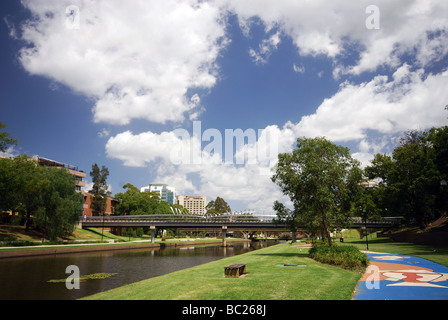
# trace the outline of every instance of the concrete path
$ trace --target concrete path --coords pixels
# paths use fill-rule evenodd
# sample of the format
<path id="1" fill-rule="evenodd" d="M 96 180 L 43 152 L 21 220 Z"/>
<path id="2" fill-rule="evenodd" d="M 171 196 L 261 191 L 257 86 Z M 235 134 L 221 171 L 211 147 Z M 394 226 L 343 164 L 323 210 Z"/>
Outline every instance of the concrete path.
<path id="1" fill-rule="evenodd" d="M 353 300 L 448 300 L 448 267 L 420 258 L 404 255 L 370 252 L 366 254 L 370 260 L 370 264 L 366 272 L 358 283 L 353 296 Z"/>

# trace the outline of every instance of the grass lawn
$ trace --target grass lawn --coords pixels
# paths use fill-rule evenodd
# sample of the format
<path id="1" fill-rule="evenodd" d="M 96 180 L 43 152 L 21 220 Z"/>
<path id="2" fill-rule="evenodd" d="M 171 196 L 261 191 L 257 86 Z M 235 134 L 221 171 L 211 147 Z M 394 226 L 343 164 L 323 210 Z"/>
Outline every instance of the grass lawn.
<path id="1" fill-rule="evenodd" d="M 376 238 L 374 239 L 368 239 L 369 247 L 369 251 L 388 253 L 407 255 L 415 256 L 435 262 L 448 267 L 448 248 L 439 246 L 421 245 L 404 242 L 396 242 L 388 238 Z M 357 239 L 344 239 L 344 245 L 353 245 L 357 247 L 361 250 L 366 250 L 366 244 L 365 239 L 361 240 Z"/>
<path id="2" fill-rule="evenodd" d="M 37 231 L 32 228 L 31 227 L 29 231 L 25 231 L 25 226 L 11 225 L 5 224 L 0 226 L 0 241 L 33 241 L 42 242 L 43 236 L 41 232 Z M 67 240 L 101 240 L 102 235 L 101 233 L 101 229 L 95 228 L 85 229 L 81 229 L 75 228 L 73 235 L 64 239 Z M 104 239 L 118 239 L 120 238 L 108 232 L 104 232 Z M 45 240 L 49 240 L 46 237 Z"/>
<path id="3" fill-rule="evenodd" d="M 145 280 L 84 298 L 96 300 L 105 299 L 123 300 L 131 299 L 182 300 L 313 300 L 338 299 L 349 300 L 361 274 L 316 262 L 308 257 L 308 249 L 297 247 L 288 243 L 278 245 L 223 259 L 165 275 Z M 239 278 L 224 278 L 224 267 L 236 263 L 243 263 L 247 265 L 247 275 Z M 291 264 L 306 265 L 306 267 L 279 267 L 278 264 Z"/>
<path id="4" fill-rule="evenodd" d="M 146 234 L 141 237 L 118 236 L 106 231 L 102 232 L 101 228 L 94 228 L 80 229 L 76 228 L 72 235 L 64 239 L 59 239 L 57 240 L 97 241 L 104 240 L 102 241 L 113 240 L 120 242 L 141 241 L 143 240 L 150 241 L 150 235 Z M 25 231 L 25 226 L 5 225 L 0 225 L 0 241 L 25 241 L 41 243 L 42 241 L 42 233 L 32 229 Z M 167 238 L 165 242 L 159 237 L 155 239 L 156 243 L 177 243 L 182 242 L 186 243 L 203 242 L 222 242 L 222 239 L 214 238 L 201 238 L 197 237 L 187 238 Z M 236 241 L 240 241 L 241 239 L 232 238 L 228 237 L 227 242 Z M 46 241 L 49 239 L 43 239 Z"/>

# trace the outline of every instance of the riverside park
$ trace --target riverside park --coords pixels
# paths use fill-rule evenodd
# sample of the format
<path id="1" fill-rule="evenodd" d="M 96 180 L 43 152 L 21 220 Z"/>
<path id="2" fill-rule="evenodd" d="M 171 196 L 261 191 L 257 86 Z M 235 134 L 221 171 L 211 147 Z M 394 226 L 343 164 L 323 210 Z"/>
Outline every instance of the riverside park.
<path id="1" fill-rule="evenodd" d="M 228 237 L 225 247 L 221 238 L 177 238 L 167 239 L 157 238 L 153 242 L 148 236 L 140 238 L 120 237 L 95 228 L 77 230 L 70 244 L 44 244 L 29 246 L 0 248 L 0 268 L 1 300 L 71 300 L 75 299 L 90 300 L 233 300 L 239 301 L 288 300 L 448 300 L 448 247 L 444 246 L 397 241 L 373 231 L 361 240 L 357 230 L 346 230 L 335 239 L 335 247 L 339 253 L 318 253 L 322 241 L 302 238 L 295 242 L 272 239 L 257 239 L 253 241 Z M 235 276 L 226 276 L 224 267 L 245 264 L 245 272 Z M 0 233 L 3 238 L 14 233 L 18 237 L 25 236 L 21 229 L 1 226 Z M 426 233 L 437 235 L 446 234 L 446 219 L 441 219 L 441 223 Z M 351 256 L 360 256 L 361 263 L 353 263 Z M 74 266 L 77 273 L 67 270 L 67 266 Z M 34 239 L 28 233 L 29 243 Z M 102 239 L 109 243 L 96 243 Z"/>

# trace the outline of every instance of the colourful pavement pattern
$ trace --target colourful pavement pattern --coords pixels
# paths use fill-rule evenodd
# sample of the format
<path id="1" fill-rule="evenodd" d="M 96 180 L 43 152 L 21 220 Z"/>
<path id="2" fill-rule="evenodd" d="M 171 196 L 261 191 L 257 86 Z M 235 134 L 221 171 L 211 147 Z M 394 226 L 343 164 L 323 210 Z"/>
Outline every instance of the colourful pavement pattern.
<path id="1" fill-rule="evenodd" d="M 365 253 L 370 260 L 370 264 L 365 273 L 358 283 L 353 298 L 355 300 L 448 300 L 448 267 L 421 258 L 403 255 L 380 253 Z"/>

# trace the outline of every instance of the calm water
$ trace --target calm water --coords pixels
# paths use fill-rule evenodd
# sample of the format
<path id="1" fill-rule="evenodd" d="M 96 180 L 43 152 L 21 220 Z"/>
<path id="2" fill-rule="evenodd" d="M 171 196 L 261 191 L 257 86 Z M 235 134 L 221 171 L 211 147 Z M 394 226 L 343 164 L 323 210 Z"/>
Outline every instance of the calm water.
<path id="1" fill-rule="evenodd" d="M 216 246 L 152 249 L 143 249 L 120 251 L 109 251 L 98 253 L 67 254 L 21 258 L 0 259 L 0 300 L 18 299 L 23 300 L 37 300 L 42 299 L 49 300 L 62 299 L 67 300 L 76 299 L 131 283 L 227 257 L 247 252 L 274 244 L 273 241 L 261 241 L 256 243 L 230 244 L 226 247 Z M 111 278 L 98 280 L 89 280 L 80 283 L 80 289 L 67 290 L 65 283 L 47 283 L 53 279 L 65 279 L 70 275 L 65 273 L 66 267 L 70 265 L 78 265 L 81 276 L 96 273 L 118 273 Z"/>

